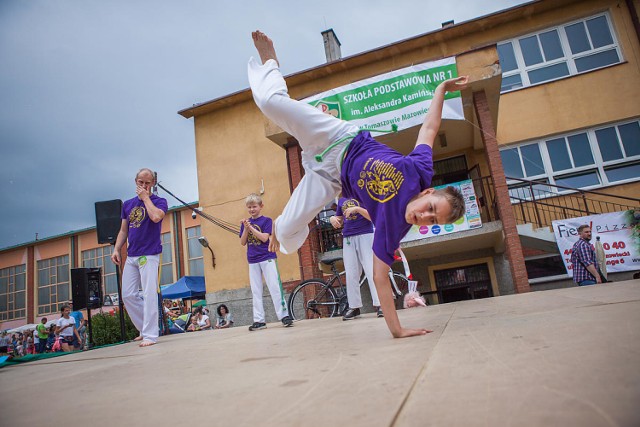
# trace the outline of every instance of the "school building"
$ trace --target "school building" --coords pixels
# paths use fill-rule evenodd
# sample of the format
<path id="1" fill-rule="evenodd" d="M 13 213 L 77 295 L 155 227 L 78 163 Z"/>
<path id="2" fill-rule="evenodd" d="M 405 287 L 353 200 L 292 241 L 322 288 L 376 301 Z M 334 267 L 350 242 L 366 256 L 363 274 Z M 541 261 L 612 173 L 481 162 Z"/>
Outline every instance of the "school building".
<path id="1" fill-rule="evenodd" d="M 640 29 L 638 0 L 539 0 L 462 23 L 446 22 L 440 29 L 345 58 L 340 57 L 339 42 L 332 30 L 324 32 L 327 63 L 286 77 L 291 97 L 299 99 L 415 65 L 455 56 L 458 75 L 470 75 L 470 86 L 462 92 L 463 120 L 444 120 L 434 148 L 434 185 L 470 182 L 477 211 L 476 226 L 459 232 L 435 234 L 433 229 L 402 244 L 413 274 L 432 304 L 571 286 L 550 226 L 552 220 L 640 208 Z M 200 208 L 210 216 L 238 225 L 247 215 L 244 200 L 249 193 L 262 193 L 265 215 L 276 218 L 303 175 L 300 148 L 296 140 L 263 117 L 248 89 L 181 110 L 178 114 L 194 120 Z M 35 322 L 43 315 L 57 314 L 60 304 L 70 299 L 70 268 L 102 265 L 107 294 L 115 292 L 115 270 L 109 259 L 111 246 L 98 245 L 94 228 L 0 249 L 0 330 Z M 223 302 L 230 306 L 238 326 L 251 323 L 251 299 L 246 252 L 237 235 L 201 218 L 192 219 L 189 209 L 171 209 L 163 223 L 162 283 L 170 283 L 185 275 L 205 275 L 209 308 Z M 341 240 L 326 226 L 327 212 L 311 224 L 312 233 L 297 254 L 278 255 L 280 274 L 287 291 L 304 279 L 321 276 L 320 260 L 340 253 Z M 405 155 L 412 150 L 419 125 L 377 138 Z M 196 239 L 205 236 L 216 255 L 215 267 Z M 269 297 L 265 298 L 267 321 L 275 321 Z M 613 274 L 612 280 L 630 279 L 632 272 Z"/>
<path id="2" fill-rule="evenodd" d="M 91 268 L 101 268 L 103 292 L 106 305 L 102 308 L 107 311 L 113 308 L 112 303 L 117 303 L 117 282 L 115 266 L 110 258 L 113 250 L 113 245 L 98 244 L 96 228 L 92 227 L 0 249 L 0 330 L 6 330 L 40 322 L 40 318 L 57 319 L 60 315 L 60 306 L 72 300 L 71 281 L 71 269 L 84 267 Z M 162 251 L 159 281 L 161 285 L 173 283 L 185 275 L 203 276 L 206 265 L 212 263 L 210 253 L 197 241 L 201 234 L 200 217 L 193 219 L 191 208 L 197 208 L 197 202 L 185 207 L 175 207 L 169 209 L 162 223 Z M 123 263 L 126 258 L 126 243 L 121 252 Z"/>
<path id="3" fill-rule="evenodd" d="M 640 27 L 638 23 L 638 1 L 584 0 L 538 0 L 462 23 L 446 23 L 438 30 L 345 58 L 340 57 L 340 44 L 332 30 L 323 33 L 328 63 L 286 76 L 291 98 L 300 99 L 406 67 L 455 56 L 458 75 L 469 75 L 471 84 L 461 93 L 465 120 L 444 121 L 434 151 L 435 185 L 471 180 L 482 226 L 455 233 L 413 240 L 402 245 L 422 292 L 427 292 L 432 303 L 487 297 L 571 285 L 550 227 L 551 220 L 638 208 L 640 189 Z M 276 218 L 302 176 L 301 150 L 296 140 L 269 121 L 260 112 L 247 89 L 181 110 L 178 114 L 194 120 L 200 204 L 206 213 L 236 223 L 247 216 L 243 196 L 253 192 L 262 193 L 265 215 Z M 208 303 L 224 303 L 250 311 L 250 291 L 245 251 L 234 234 L 203 221 L 203 234 L 221 248 L 215 269 L 205 264 Z M 311 225 L 311 236 L 297 254 L 278 256 L 281 277 L 287 290 L 302 280 L 320 276 L 319 260 L 336 254 L 340 243 L 323 224 L 327 220 L 322 214 Z M 376 138 L 404 154 L 411 152 L 419 126 Z M 631 273 L 619 273 L 613 280 L 631 277 Z M 285 40 L 275 40 L 276 48 Z"/>

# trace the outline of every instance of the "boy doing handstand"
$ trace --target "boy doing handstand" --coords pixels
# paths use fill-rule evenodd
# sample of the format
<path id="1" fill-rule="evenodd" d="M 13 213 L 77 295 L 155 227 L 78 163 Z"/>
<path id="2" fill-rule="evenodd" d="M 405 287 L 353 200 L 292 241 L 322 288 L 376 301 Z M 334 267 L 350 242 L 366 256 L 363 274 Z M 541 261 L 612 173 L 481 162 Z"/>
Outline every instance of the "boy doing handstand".
<path id="1" fill-rule="evenodd" d="M 432 147 L 440 125 L 445 92 L 465 89 L 468 77 L 460 77 L 444 81 L 436 89 L 413 151 L 407 156 L 403 156 L 394 150 L 374 140 L 368 131 L 362 131 L 355 125 L 324 113 L 308 104 L 293 100 L 288 95 L 286 84 L 280 71 L 272 41 L 263 33 L 256 31 L 252 36 L 262 64 L 251 58 L 248 65 L 249 81 L 256 104 L 267 117 L 296 139 L 303 150 L 302 157 L 305 175 L 292 194 L 282 214 L 275 220 L 270 249 L 275 250 L 279 247 L 283 253 L 291 253 L 300 247 L 308 235 L 308 225 L 318 212 L 342 190 L 344 195 L 359 200 L 368 212 L 375 227 L 373 246 L 374 259 L 373 263 L 374 281 L 386 323 L 392 335 L 397 338 L 426 334 L 431 331 L 422 328 L 414 329 L 403 328 L 398 319 L 387 273 L 402 239 L 412 226 L 452 223 L 464 214 L 465 206 L 461 193 L 450 186 L 441 191 L 429 188 L 433 174 Z"/>

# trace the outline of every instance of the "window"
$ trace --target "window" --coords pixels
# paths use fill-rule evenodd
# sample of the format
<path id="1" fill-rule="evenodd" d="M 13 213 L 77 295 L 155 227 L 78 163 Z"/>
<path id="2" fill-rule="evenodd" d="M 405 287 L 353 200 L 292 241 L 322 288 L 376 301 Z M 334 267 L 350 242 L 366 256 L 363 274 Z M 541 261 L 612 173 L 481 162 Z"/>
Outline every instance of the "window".
<path id="1" fill-rule="evenodd" d="M 87 268 L 101 268 L 102 274 L 102 280 L 104 292 L 105 295 L 117 293 L 118 292 L 117 285 L 116 266 L 110 259 L 113 252 L 113 246 L 109 245 L 89 250 L 83 251 L 81 255 L 82 259 L 82 267 Z"/>
<path id="2" fill-rule="evenodd" d="M 574 75 L 621 62 L 621 53 L 613 32 L 609 14 L 604 13 L 599 15 L 580 20 L 500 43 L 497 47 L 503 74 L 501 91 L 505 92 L 554 80 L 568 76 Z"/>
<path id="3" fill-rule="evenodd" d="M 545 254 L 526 258 L 525 262 L 528 278 L 531 283 L 538 283 L 551 280 L 567 279 L 568 275 L 561 255 L 557 254 Z"/>
<path id="4" fill-rule="evenodd" d="M 434 168 L 434 176 L 432 180 L 431 186 L 438 186 L 465 180 L 469 179 L 466 157 L 464 155 L 436 161 L 433 162 Z"/>
<path id="5" fill-rule="evenodd" d="M 197 226 L 185 229 L 187 232 L 189 275 L 194 276 L 204 276 L 204 268 L 202 247 L 197 238 L 201 236 L 201 226 Z"/>
<path id="6" fill-rule="evenodd" d="M 171 233 L 166 232 L 161 235 L 162 246 L 161 265 L 160 284 L 163 285 L 170 284 L 175 282 L 173 272 L 173 256 L 171 240 Z"/>
<path id="7" fill-rule="evenodd" d="M 69 256 L 66 255 L 58 257 L 37 261 L 38 297 L 38 315 L 53 313 L 58 312 L 62 305 L 70 300 L 69 261 Z"/>
<path id="8" fill-rule="evenodd" d="M 23 264 L 21 265 L 0 269 L 0 320 L 4 321 L 22 318 L 26 318 L 26 266 Z"/>
<path id="9" fill-rule="evenodd" d="M 531 197 L 531 189 L 517 180 L 508 178 L 523 178 L 571 188 L 594 188 L 614 184 L 640 180 L 640 121 L 635 121 L 586 130 L 579 133 L 563 135 L 540 141 L 502 149 L 501 154 L 504 170 L 508 180 L 512 201 L 519 199 L 527 199 Z M 557 191 L 544 184 L 536 184 L 532 187 L 537 197 Z"/>

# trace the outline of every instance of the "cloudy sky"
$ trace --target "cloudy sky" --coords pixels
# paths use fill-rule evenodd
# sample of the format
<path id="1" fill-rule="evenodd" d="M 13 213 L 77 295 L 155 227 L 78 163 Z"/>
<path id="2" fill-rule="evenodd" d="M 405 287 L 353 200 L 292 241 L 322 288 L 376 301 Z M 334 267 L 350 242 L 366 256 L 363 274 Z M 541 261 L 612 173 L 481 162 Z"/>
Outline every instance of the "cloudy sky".
<path id="1" fill-rule="evenodd" d="M 250 31 L 260 28 L 274 39 L 285 75 L 325 63 L 321 31 L 333 27 L 341 42 L 344 57 L 437 29 L 447 20 L 465 21 L 525 2 L 521 0 L 461 0 L 450 2 L 429 0 L 383 1 L 305 1 L 263 0 L 259 1 L 169 0 L 0 0 L 0 237 L 0 248 L 50 236 L 95 225 L 94 202 L 134 196 L 133 174 L 142 166 L 157 170 L 162 184 L 187 202 L 198 200 L 193 122 L 178 116 L 177 111 L 248 87 L 245 62 L 253 53 Z M 179 202 L 161 192 L 173 207 Z"/>

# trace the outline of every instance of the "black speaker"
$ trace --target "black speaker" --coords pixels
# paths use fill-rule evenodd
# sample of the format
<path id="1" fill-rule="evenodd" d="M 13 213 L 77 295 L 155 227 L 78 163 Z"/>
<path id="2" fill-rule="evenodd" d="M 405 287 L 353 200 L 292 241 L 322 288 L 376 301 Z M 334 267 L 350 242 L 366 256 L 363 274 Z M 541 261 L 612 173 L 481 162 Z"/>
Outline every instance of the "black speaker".
<path id="1" fill-rule="evenodd" d="M 98 241 L 99 244 L 115 244 L 116 239 L 121 226 L 121 221 L 122 201 L 118 199 L 115 200 L 105 201 L 95 203 L 96 222 Z"/>
<path id="2" fill-rule="evenodd" d="M 78 310 L 86 308 L 100 308 L 103 304 L 102 279 L 101 268 L 75 268 L 71 270 L 72 291 L 73 309 Z"/>

